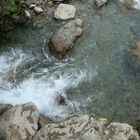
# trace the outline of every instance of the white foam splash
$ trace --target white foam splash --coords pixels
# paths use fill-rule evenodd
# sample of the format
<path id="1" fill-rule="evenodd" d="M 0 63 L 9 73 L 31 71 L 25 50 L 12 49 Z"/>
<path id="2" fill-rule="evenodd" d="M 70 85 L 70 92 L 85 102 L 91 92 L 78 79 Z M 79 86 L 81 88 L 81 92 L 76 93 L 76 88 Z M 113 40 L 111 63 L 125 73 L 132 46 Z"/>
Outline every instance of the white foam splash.
<path id="1" fill-rule="evenodd" d="M 62 72 L 61 69 L 67 65 L 67 62 L 66 64 L 62 63 L 56 63 L 55 67 L 51 68 L 43 68 L 38 71 L 35 73 L 31 73 L 29 78 L 25 79 L 20 83 L 17 85 L 13 86 L 13 83 L 9 82 L 5 77 L 6 77 L 9 71 L 14 69 L 14 72 L 16 72 L 17 68 L 23 63 L 34 57 L 30 54 L 27 55 L 20 50 L 12 50 L 11 53 L 6 53 L 0 56 L 0 85 L 1 83 L 0 90 L 0 103 L 9 103 L 14 105 L 17 104 L 21 104 L 29 102 L 31 102 L 35 103 L 38 108 L 39 108 L 40 112 L 52 118 L 64 118 L 70 114 L 70 109 L 72 102 L 68 101 L 68 105 L 59 105 L 56 101 L 56 96 L 60 94 L 66 98 L 67 98 L 66 94 L 65 93 L 68 88 L 76 87 L 81 82 L 85 80 L 85 77 L 87 80 L 87 70 L 78 70 L 75 68 L 71 68 L 67 71 Z M 39 74 L 40 74 L 38 78 L 35 77 Z M 60 68 L 60 71 L 57 69 Z"/>
<path id="2" fill-rule="evenodd" d="M 133 7 L 140 10 L 140 0 L 134 0 L 134 2 Z"/>

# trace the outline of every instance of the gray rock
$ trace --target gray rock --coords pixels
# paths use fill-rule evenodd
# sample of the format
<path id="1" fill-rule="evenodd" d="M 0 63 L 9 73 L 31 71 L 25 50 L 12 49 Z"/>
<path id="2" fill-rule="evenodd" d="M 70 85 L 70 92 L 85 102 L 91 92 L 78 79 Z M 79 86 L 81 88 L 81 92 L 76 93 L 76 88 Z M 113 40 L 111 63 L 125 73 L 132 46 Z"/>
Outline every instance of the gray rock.
<path id="1" fill-rule="evenodd" d="M 1 116 L 0 117 L 0 135 L 4 135 L 2 136 L 7 140 L 31 140 L 33 135 L 35 135 L 36 132 L 38 128 L 37 122 L 38 120 L 39 112 L 35 105 L 33 103 L 29 103 L 27 104 L 14 106 Z"/>
<path id="2" fill-rule="evenodd" d="M 55 33 L 54 34 L 51 38 L 49 43 L 49 47 L 52 54 L 59 59 L 61 59 L 73 48 L 75 40 L 82 34 L 82 27 L 81 29 L 82 24 L 82 20 L 81 19 L 77 19 L 72 21 L 71 21 L 66 24 Z"/>
<path id="3" fill-rule="evenodd" d="M 34 7 L 34 11 L 38 14 L 42 13 L 43 11 L 44 10 L 40 7 L 36 7 L 38 6 Z"/>
<path id="4" fill-rule="evenodd" d="M 34 4 L 30 4 L 32 5 L 29 5 L 30 10 L 31 9 L 36 7 L 36 5 Z"/>
<path id="5" fill-rule="evenodd" d="M 31 18 L 31 14 L 26 10 L 24 12 L 26 18 Z"/>
<path id="6" fill-rule="evenodd" d="M 59 4 L 59 5 L 56 9 L 54 13 L 54 18 L 59 19 L 65 20 L 74 18 L 75 17 L 76 9 L 73 5 L 65 4 Z"/>
<path id="7" fill-rule="evenodd" d="M 53 123 L 46 125 L 41 129 L 38 131 L 33 140 L 138 140 L 138 133 L 133 130 L 132 126 L 128 125 L 129 124 L 115 123 L 111 123 L 111 124 L 107 126 L 107 123 L 104 122 L 105 119 L 103 119 L 103 123 L 101 120 L 99 121 L 92 118 L 87 115 L 82 115 L 84 116 L 77 117 L 73 117 L 68 120 L 65 121 L 60 123 Z"/>
<path id="8" fill-rule="evenodd" d="M 95 5 L 98 7 L 100 7 L 104 5 L 107 1 L 108 0 L 94 0 Z"/>

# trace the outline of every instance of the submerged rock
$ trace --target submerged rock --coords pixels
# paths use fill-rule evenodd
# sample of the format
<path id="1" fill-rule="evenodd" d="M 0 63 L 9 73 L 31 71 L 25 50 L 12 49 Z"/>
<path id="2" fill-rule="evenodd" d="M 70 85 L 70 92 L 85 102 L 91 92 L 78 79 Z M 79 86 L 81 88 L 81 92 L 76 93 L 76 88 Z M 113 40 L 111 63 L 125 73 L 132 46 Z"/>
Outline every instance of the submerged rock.
<path id="1" fill-rule="evenodd" d="M 41 129 L 38 131 L 33 140 L 74 140 L 74 139 L 77 140 L 138 140 L 138 134 L 133 129 L 133 127 L 127 124 L 117 123 L 111 123 L 111 124 L 107 126 L 107 123 L 101 123 L 101 121 L 96 120 L 92 118 L 87 115 L 82 115 L 84 116 L 77 117 L 73 117 L 68 120 L 65 121 L 60 123 L 53 123 L 46 125 Z"/>
<path id="2" fill-rule="evenodd" d="M 133 47 L 127 54 L 127 63 L 129 67 L 133 70 L 136 75 L 139 74 L 140 74 L 140 41 L 137 41 L 133 43 Z"/>
<path id="3" fill-rule="evenodd" d="M 56 9 L 54 14 L 54 18 L 59 19 L 65 20 L 74 18 L 75 17 L 76 9 L 73 5 L 65 4 L 59 4 L 59 5 Z"/>
<path id="4" fill-rule="evenodd" d="M 19 105 L 15 106 L 10 109 L 1 116 L 0 117 L 0 132 L 1 134 L 0 135 L 4 135 L 5 140 L 31 140 L 33 135 L 35 135 L 36 132 L 38 128 L 37 122 L 38 120 L 39 112 L 35 105 L 32 103 L 27 103 L 29 104 Z"/>
<path id="5" fill-rule="evenodd" d="M 95 5 L 98 7 L 100 7 L 104 5 L 107 1 L 108 0 L 94 0 Z"/>
<path id="6" fill-rule="evenodd" d="M 49 43 L 49 47 L 52 54 L 59 59 L 61 59 L 73 48 L 75 40 L 82 34 L 82 27 L 81 29 L 82 24 L 82 20 L 81 19 L 77 19 L 72 21 L 71 21 L 66 24 L 55 33 L 54 34 L 51 38 Z"/>

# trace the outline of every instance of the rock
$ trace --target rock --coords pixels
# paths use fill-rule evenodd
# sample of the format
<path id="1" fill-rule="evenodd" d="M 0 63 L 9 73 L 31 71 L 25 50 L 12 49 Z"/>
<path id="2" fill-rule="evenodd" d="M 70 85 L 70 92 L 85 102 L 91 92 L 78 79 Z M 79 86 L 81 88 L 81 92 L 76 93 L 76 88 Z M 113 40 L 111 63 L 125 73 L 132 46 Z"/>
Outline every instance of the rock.
<path id="1" fill-rule="evenodd" d="M 34 7 L 34 11 L 38 14 L 42 13 L 43 11 L 44 10 L 40 7 L 36 7 L 38 6 Z"/>
<path id="2" fill-rule="evenodd" d="M 51 122 L 50 119 L 49 119 L 43 115 L 41 113 L 39 116 L 38 125 L 38 129 L 42 128 L 43 127 L 47 124 Z"/>
<path id="3" fill-rule="evenodd" d="M 33 135 L 35 135 L 36 132 L 38 128 L 37 122 L 38 120 L 39 112 L 35 105 L 32 103 L 28 103 L 23 105 L 18 105 L 13 107 L 6 112 L 1 116 L 0 117 L 0 136 L 1 136 L 2 134 L 5 139 L 6 140 L 31 140 Z"/>
<path id="4" fill-rule="evenodd" d="M 139 59 L 140 59 L 140 41 L 137 41 L 133 43 L 134 49 L 131 50 L 131 51 L 133 55 L 134 56 Z"/>
<path id="5" fill-rule="evenodd" d="M 127 7 L 125 8 L 131 9 L 133 4 L 133 0 L 119 0 Z"/>
<path id="6" fill-rule="evenodd" d="M 64 96 L 60 95 L 59 94 L 56 98 L 56 103 L 57 101 L 58 105 L 64 105 L 65 104 L 65 100 Z"/>
<path id="7" fill-rule="evenodd" d="M 94 0 L 95 5 L 98 7 L 102 7 L 107 1 L 108 0 Z"/>
<path id="8" fill-rule="evenodd" d="M 108 139 L 113 140 L 139 140 L 137 132 L 134 131 L 133 127 L 127 124 L 123 123 L 119 123 L 113 122 L 115 123 L 112 123 L 108 126 L 107 131 L 108 131 L 107 138 L 105 135 L 106 140 L 110 140 Z"/>
<path id="9" fill-rule="evenodd" d="M 127 54 L 126 59 L 127 60 L 126 63 L 129 69 L 130 67 L 133 72 L 134 72 L 135 76 L 140 75 L 140 41 L 136 41 L 132 44 L 133 48 L 129 50 Z"/>
<path id="10" fill-rule="evenodd" d="M 33 139 L 34 140 L 76 140 L 138 140 L 138 133 L 133 130 L 132 126 L 131 126 L 127 124 L 116 123 L 112 123 L 108 126 L 107 126 L 102 123 L 101 125 L 99 121 L 92 118 L 87 115 L 82 115 L 84 116 L 77 117 L 73 117 L 63 122 L 59 123 L 51 123 L 46 125 L 38 131 Z"/>
<path id="11" fill-rule="evenodd" d="M 82 20 L 81 19 L 77 19 L 72 21 L 71 21 L 66 24 L 55 33 L 54 34 L 51 38 L 49 44 L 50 51 L 53 55 L 59 59 L 61 59 L 73 48 L 75 40 L 82 34 L 82 27 L 81 29 L 82 24 Z"/>
<path id="12" fill-rule="evenodd" d="M 36 5 L 34 4 L 30 4 L 29 7 L 31 9 L 36 7 Z"/>
<path id="13" fill-rule="evenodd" d="M 59 5 L 56 9 L 54 13 L 54 18 L 59 19 L 65 20 L 74 18 L 75 17 L 76 9 L 73 5 L 65 4 L 59 4 Z"/>
<path id="14" fill-rule="evenodd" d="M 5 112 L 13 107 L 12 105 L 8 104 L 0 104 L 0 116 L 5 113 Z"/>
<path id="15" fill-rule="evenodd" d="M 35 16 L 34 15 L 32 22 L 33 20 L 33 27 L 38 28 L 43 28 L 45 24 L 45 15 L 43 14 L 39 14 Z"/>
<path id="16" fill-rule="evenodd" d="M 24 11 L 25 15 L 26 18 L 31 18 L 31 14 L 26 10 Z"/>

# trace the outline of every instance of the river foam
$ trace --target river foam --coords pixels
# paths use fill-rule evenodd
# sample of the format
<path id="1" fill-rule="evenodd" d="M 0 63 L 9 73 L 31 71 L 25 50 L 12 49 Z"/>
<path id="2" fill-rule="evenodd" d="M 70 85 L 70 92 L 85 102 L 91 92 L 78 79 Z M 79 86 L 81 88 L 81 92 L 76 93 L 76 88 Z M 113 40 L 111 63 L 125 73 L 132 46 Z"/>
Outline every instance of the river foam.
<path id="1" fill-rule="evenodd" d="M 83 69 L 81 70 L 71 67 L 70 66 L 67 71 L 66 67 L 70 65 L 68 62 L 57 62 L 53 63 L 53 65 L 46 67 L 43 66 L 42 69 L 40 64 L 38 68 L 38 66 L 39 62 L 32 55 L 32 54 L 28 52 L 28 54 L 19 49 L 15 49 L 17 50 L 11 50 L 11 51 L 7 53 L 1 54 L 0 59 L 0 86 L 0 103 L 9 103 L 14 105 L 19 104 L 27 103 L 28 102 L 32 102 L 36 104 L 40 111 L 42 113 L 47 116 L 56 120 L 62 119 L 70 115 L 73 111 L 73 109 L 77 108 L 76 110 L 77 112 L 80 105 L 80 103 L 73 102 L 68 100 L 67 98 L 66 91 L 67 89 L 76 87 L 82 82 L 86 79 L 87 80 L 87 76 L 89 73 L 88 71 Z M 58 105 L 58 102 L 56 101 L 56 97 L 60 95 L 60 94 L 66 98 L 66 105 Z M 27 61 L 31 61 L 32 59 L 33 61 L 30 66 Z M 88 104 L 89 99 L 87 99 L 87 101 L 85 105 Z M 35 67 L 34 71 L 32 71 L 32 67 Z M 17 81 L 21 77 L 22 80 Z M 36 64 L 34 61 L 37 61 Z"/>

